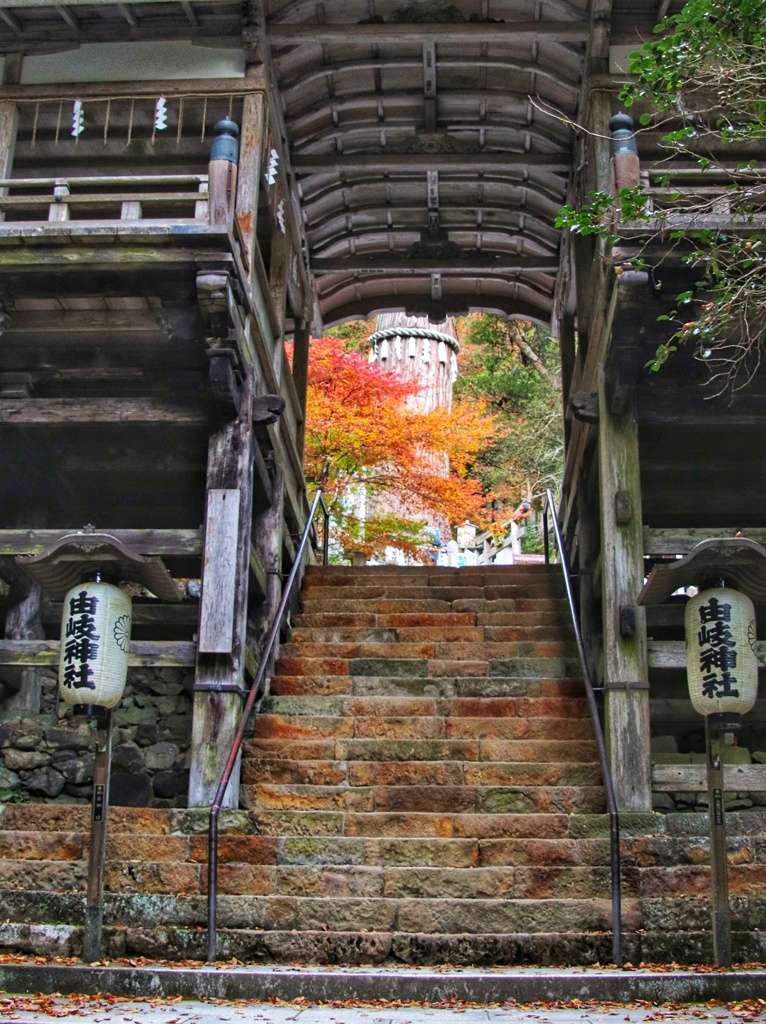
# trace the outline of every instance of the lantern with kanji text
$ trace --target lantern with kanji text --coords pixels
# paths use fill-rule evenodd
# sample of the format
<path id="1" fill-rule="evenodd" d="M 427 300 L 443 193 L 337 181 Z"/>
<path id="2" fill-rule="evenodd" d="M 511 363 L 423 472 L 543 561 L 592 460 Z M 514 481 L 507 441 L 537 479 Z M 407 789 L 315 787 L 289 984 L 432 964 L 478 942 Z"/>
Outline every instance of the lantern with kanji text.
<path id="1" fill-rule="evenodd" d="M 693 708 L 704 716 L 723 715 L 733 724 L 753 707 L 757 696 L 758 672 L 754 604 L 746 595 L 730 587 L 716 587 L 703 590 L 688 600 L 685 611 L 686 655 L 688 687 Z"/>
<path id="2" fill-rule="evenodd" d="M 70 589 L 64 598 L 61 634 L 59 672 L 59 688 L 61 699 L 71 705 L 106 709 L 115 707 L 121 700 L 126 684 L 131 625 L 131 598 L 118 587 L 99 579 L 80 583 Z"/>

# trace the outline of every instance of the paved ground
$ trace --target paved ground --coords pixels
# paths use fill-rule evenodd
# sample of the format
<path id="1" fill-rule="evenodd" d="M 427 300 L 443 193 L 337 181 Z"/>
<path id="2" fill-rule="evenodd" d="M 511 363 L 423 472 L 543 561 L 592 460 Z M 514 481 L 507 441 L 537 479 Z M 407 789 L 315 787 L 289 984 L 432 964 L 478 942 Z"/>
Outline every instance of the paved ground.
<path id="1" fill-rule="evenodd" d="M 73 995 L 14 995 L 3 992 L 0 996 L 0 1024 L 49 1024 L 54 1017 L 60 1024 L 81 1024 L 84 1020 L 98 1024 L 273 1024 L 436 1024 L 605 1024 L 663 1022 L 674 1024 L 697 1024 L 708 1021 L 712 1024 L 745 1024 L 766 1020 L 766 1000 L 747 1000 L 728 1004 L 712 1001 L 702 1004 L 600 1003 L 574 1002 L 567 1005 L 549 1003 L 481 1006 L 457 1003 L 453 1005 L 415 1004 L 400 1006 L 394 1004 L 316 1005 L 298 999 L 292 1003 L 212 1000 L 202 1002 L 169 998 L 161 1000 L 143 999 L 135 1001 L 113 997 Z"/>

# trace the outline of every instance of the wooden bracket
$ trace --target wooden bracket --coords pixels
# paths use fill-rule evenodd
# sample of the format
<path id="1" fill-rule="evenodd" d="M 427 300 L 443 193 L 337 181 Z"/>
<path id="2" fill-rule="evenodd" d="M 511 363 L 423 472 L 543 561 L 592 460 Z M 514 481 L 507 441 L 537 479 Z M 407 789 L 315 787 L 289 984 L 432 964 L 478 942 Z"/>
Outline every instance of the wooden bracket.
<path id="1" fill-rule="evenodd" d="M 197 298 L 201 316 L 206 325 L 216 337 L 223 337 L 228 333 L 229 312 L 228 299 L 229 275 L 224 271 L 203 270 L 198 273 L 196 278 Z"/>
<path id="2" fill-rule="evenodd" d="M 598 423 L 599 419 L 599 399 L 597 393 L 581 392 L 576 392 L 569 397 L 569 409 L 576 420 L 587 423 Z"/>
<path id="3" fill-rule="evenodd" d="M 209 384 L 216 403 L 220 406 L 226 417 L 232 419 L 239 415 L 242 398 L 242 386 L 235 371 L 235 366 L 237 359 L 236 353 L 232 350 L 227 348 L 212 348 L 207 351 L 209 362 Z"/>
<path id="4" fill-rule="evenodd" d="M 633 501 L 632 494 L 626 490 L 617 490 L 614 496 L 615 518 L 618 525 L 627 525 L 632 522 L 634 514 Z"/>
<path id="5" fill-rule="evenodd" d="M 626 638 L 630 638 L 636 636 L 637 624 L 636 608 L 631 605 L 621 605 L 619 608 L 619 632 L 621 637 Z"/>
<path id="6" fill-rule="evenodd" d="M 278 395 L 268 394 L 254 399 L 252 416 L 253 422 L 266 425 L 275 423 L 284 411 L 286 404 L 285 399 Z"/>

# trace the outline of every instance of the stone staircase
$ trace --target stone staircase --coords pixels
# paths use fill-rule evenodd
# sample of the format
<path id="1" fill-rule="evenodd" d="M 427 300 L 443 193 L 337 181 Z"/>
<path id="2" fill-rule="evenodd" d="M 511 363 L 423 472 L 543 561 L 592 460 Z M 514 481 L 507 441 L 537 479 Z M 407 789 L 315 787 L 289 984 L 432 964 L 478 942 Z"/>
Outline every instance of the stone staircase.
<path id="1" fill-rule="evenodd" d="M 251 961 L 350 963 L 555 964 L 611 961 L 609 843 L 600 775 L 561 585 L 553 569 L 526 566 L 485 569 L 311 569 L 305 579 L 302 613 L 295 621 L 243 754 L 241 810 L 221 814 L 219 885 L 219 956 Z M 115 808 L 110 812 L 105 916 L 106 956 L 205 957 L 207 811 Z M 17 804 L 1 809 L 0 949 L 76 956 L 81 947 L 89 809 L 82 806 Z M 623 817 L 623 920 L 626 959 L 698 961 L 710 958 L 706 819 L 693 813 Z M 735 957 L 763 960 L 761 929 L 766 923 L 766 814 L 729 814 Z"/>

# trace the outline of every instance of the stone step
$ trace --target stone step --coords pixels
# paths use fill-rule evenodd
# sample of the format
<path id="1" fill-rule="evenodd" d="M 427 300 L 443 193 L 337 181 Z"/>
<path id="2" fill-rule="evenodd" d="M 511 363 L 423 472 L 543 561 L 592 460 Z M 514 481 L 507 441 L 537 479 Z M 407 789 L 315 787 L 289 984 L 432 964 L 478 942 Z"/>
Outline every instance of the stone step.
<path id="1" fill-rule="evenodd" d="M 280 656 L 276 666 L 276 675 L 336 675 L 423 678 L 458 676 L 522 676 L 535 677 L 578 676 L 580 672 L 579 659 L 572 657 L 513 657 L 500 650 L 498 657 L 482 658 L 480 654 L 472 659 L 456 657 L 393 657 L 377 656 L 350 658 L 327 656 Z"/>
<path id="2" fill-rule="evenodd" d="M 279 736 L 289 739 L 320 737 L 371 739 L 421 739 L 462 738 L 519 740 L 548 738 L 554 740 L 581 739 L 591 731 L 589 722 L 584 722 L 582 718 L 524 717 L 495 718 L 487 716 L 473 718 L 463 717 L 448 718 L 423 715 L 325 717 L 314 714 L 304 715 L 264 714 L 255 722 L 253 734 L 257 739 Z"/>
<path id="3" fill-rule="evenodd" d="M 432 594 L 428 597 L 414 598 L 409 588 L 402 588 L 404 593 L 397 597 L 368 597 L 362 604 L 359 600 L 334 596 L 313 597 L 303 602 L 303 615 L 315 615 L 321 613 L 355 613 L 360 610 L 377 615 L 464 612 L 480 614 L 519 612 L 537 614 L 558 614 L 563 620 L 570 614 L 566 600 L 557 598 L 516 596 L 504 598 L 477 597 L 456 599 L 439 599 Z"/>
<path id="4" fill-rule="evenodd" d="M 344 644 L 348 643 L 365 644 L 407 644 L 424 642 L 499 643 L 516 643 L 520 641 L 543 643 L 571 641 L 572 631 L 565 631 L 557 624 L 544 625 L 494 626 L 457 625 L 449 623 L 445 625 L 385 627 L 373 625 L 333 625 L 293 628 L 290 637 L 290 644 Z"/>
<path id="5" fill-rule="evenodd" d="M 371 627 L 385 629 L 436 627 L 449 631 L 454 628 L 467 627 L 514 627 L 542 628 L 548 626 L 571 629 L 571 622 L 567 609 L 565 615 L 562 608 L 551 611 L 503 611 L 485 612 L 465 611 L 407 612 L 379 613 L 372 611 L 331 611 L 319 612 L 305 611 L 293 616 L 291 621 L 296 628 L 306 628 Z"/>
<path id="6" fill-rule="evenodd" d="M 290 642 L 283 644 L 280 650 L 282 659 L 308 658 L 375 659 L 385 658 L 406 659 L 490 660 L 516 658 L 526 658 L 577 657 L 577 647 L 573 641 L 556 639 L 504 641 L 473 640 L 465 641 L 451 636 L 447 639 L 430 639 L 407 643 L 399 640 L 389 640 L 365 642 L 305 642 Z"/>
<path id="7" fill-rule="evenodd" d="M 438 698 L 531 697 L 557 696 L 582 697 L 585 688 L 581 679 L 569 676 L 546 678 L 527 676 L 497 676 L 490 679 L 485 676 L 445 677 L 417 677 L 413 679 L 402 676 L 383 677 L 322 674 L 308 674 L 294 675 L 279 673 L 271 678 L 270 691 L 273 695 L 334 695 L 407 698 L 427 696 Z"/>
<path id="8" fill-rule="evenodd" d="M 424 716 L 448 718 L 481 717 L 506 719 L 513 717 L 536 718 L 547 716 L 551 718 L 583 718 L 588 716 L 587 699 L 560 696 L 448 698 L 421 696 L 391 697 L 381 696 L 309 695 L 272 695 L 263 699 L 260 706 L 260 715 L 304 715 L 371 717 L 413 717 Z"/>
<path id="9" fill-rule="evenodd" d="M 555 763 L 594 762 L 597 756 L 595 742 L 581 739 L 551 740 L 461 739 L 382 739 L 318 736 L 314 733 L 310 738 L 287 738 L 270 735 L 246 740 L 243 746 L 243 757 L 247 759 L 261 757 L 272 758 L 348 761 L 426 761 L 513 762 L 550 761 Z M 318 722 L 320 731 L 336 728 L 332 723 L 347 721 L 343 719 L 305 719 L 309 723 Z"/>
<path id="10" fill-rule="evenodd" d="M 472 785 L 521 786 L 545 785 L 550 786 L 601 786 L 600 766 L 596 764 L 495 763 L 491 764 L 456 761 L 393 761 L 389 762 L 313 760 L 292 760 L 273 758 L 244 758 L 242 764 L 241 780 L 244 784 L 267 783 L 313 785 L 383 786 L 387 785 L 438 786 Z"/>
<path id="11" fill-rule="evenodd" d="M 547 582 L 490 586 L 420 585 L 405 582 L 350 585 L 338 586 L 324 583 L 311 585 L 310 579 L 302 592 L 302 602 L 306 607 L 327 600 L 337 600 L 364 607 L 369 601 L 406 599 L 420 601 L 436 600 L 454 604 L 469 600 L 483 600 L 487 601 L 520 599 L 548 601 L 565 601 L 566 593 L 563 585 L 553 585 Z"/>
<path id="12" fill-rule="evenodd" d="M 602 813 L 604 809 L 604 794 L 602 786 L 486 786 L 413 784 L 401 785 L 323 785 L 258 783 L 241 786 L 240 799 L 252 811 L 275 810 L 339 811 L 356 813 L 373 812 L 416 812 L 496 814 L 519 813 Z"/>
<path id="13" fill-rule="evenodd" d="M 529 563 L 527 564 L 468 566 L 457 567 L 428 565 L 408 566 L 383 565 L 379 566 L 345 566 L 337 565 L 325 566 L 315 565 L 307 567 L 306 576 L 312 578 L 330 579 L 334 578 L 373 579 L 390 577 L 395 578 L 437 578 L 467 580 L 489 580 L 535 576 L 556 578 L 561 576 L 561 565 L 546 565 L 542 563 Z"/>
<path id="14" fill-rule="evenodd" d="M 218 911 L 222 927 L 252 929 L 327 929 L 335 931 L 391 931 L 447 933 L 530 932 L 600 930 L 609 924 L 610 904 L 606 899 L 566 899 L 487 898 L 471 899 L 437 898 L 338 897 L 333 899 L 305 896 L 245 894 L 222 894 L 226 897 Z M 20 923 L 39 922 L 41 916 L 52 917 L 56 905 L 58 924 L 77 924 L 82 922 L 82 899 L 70 894 L 68 900 L 51 899 L 48 909 L 41 908 L 39 890 L 27 890 L 26 902 L 12 892 L 0 892 L 0 911 L 3 920 Z M 183 899 L 168 895 L 151 908 L 165 930 L 180 925 L 205 925 L 205 898 Z M 147 923 L 147 900 L 141 901 L 140 894 L 118 893 L 105 905 L 104 924 L 143 925 Z"/>

